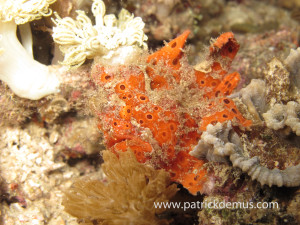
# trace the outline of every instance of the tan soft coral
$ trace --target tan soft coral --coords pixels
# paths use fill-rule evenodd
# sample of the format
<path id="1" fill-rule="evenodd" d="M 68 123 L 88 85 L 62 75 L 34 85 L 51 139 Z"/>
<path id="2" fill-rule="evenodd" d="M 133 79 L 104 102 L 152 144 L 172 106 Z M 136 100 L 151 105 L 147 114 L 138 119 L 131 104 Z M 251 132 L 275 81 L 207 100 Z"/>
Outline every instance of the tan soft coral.
<path id="1" fill-rule="evenodd" d="M 63 203 L 67 212 L 72 215 L 78 218 L 82 224 L 111 224 L 109 225 L 126 224 L 145 225 L 149 224 L 153 225 L 158 224 L 168 224 L 168 220 L 159 220 L 156 215 L 162 213 L 165 209 L 158 209 L 154 208 L 154 202 L 167 202 L 177 191 L 176 183 L 171 185 L 168 173 L 162 170 L 156 170 L 149 166 L 144 164 L 138 163 L 132 151 L 120 152 L 118 156 L 109 151 L 103 151 L 103 157 L 105 162 L 102 167 L 107 176 L 108 182 L 104 183 L 98 180 L 89 180 L 85 181 L 81 180 L 75 182 L 73 187 L 66 193 Z"/>

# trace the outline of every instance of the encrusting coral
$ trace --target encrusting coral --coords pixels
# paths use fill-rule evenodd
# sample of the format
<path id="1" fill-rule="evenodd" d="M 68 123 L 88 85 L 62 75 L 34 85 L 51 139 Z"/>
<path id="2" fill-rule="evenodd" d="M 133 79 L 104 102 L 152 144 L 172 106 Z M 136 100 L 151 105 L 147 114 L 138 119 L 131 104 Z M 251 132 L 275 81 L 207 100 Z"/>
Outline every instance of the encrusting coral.
<path id="1" fill-rule="evenodd" d="M 292 49 L 291 48 L 290 53 L 288 56 L 284 61 L 284 63 L 290 73 L 290 82 L 292 86 L 292 91 L 293 91 L 295 96 L 297 96 L 297 100 L 299 97 L 300 79 L 299 80 L 300 74 L 300 69 L 299 65 L 300 55 L 300 49 L 299 47 L 296 49 Z"/>
<path id="2" fill-rule="evenodd" d="M 104 163 L 102 166 L 103 170 L 107 176 L 107 183 L 99 180 L 80 180 L 76 181 L 71 189 L 66 192 L 63 202 L 66 211 L 72 215 L 78 218 L 81 224 L 91 225 L 100 224 L 119 225 L 123 224 L 146 225 L 151 225 L 170 224 L 167 220 L 158 219 L 157 215 L 162 213 L 165 209 L 154 208 L 154 202 L 166 202 L 177 193 L 177 188 L 176 184 L 170 184 L 169 174 L 162 170 L 156 170 L 148 165 L 142 164 L 137 161 L 132 151 L 122 152 L 118 153 L 118 156 L 107 150 L 103 152 Z"/>
<path id="3" fill-rule="evenodd" d="M 202 134 L 201 139 L 196 147 L 189 153 L 199 159 L 206 158 L 212 161 L 224 161 L 225 157 L 228 156 L 234 167 L 238 167 L 248 174 L 254 180 L 259 181 L 262 185 L 267 184 L 270 186 L 275 185 L 281 187 L 281 186 L 294 187 L 300 185 L 300 165 L 294 166 L 289 167 L 284 170 L 280 170 L 276 168 L 272 170 L 269 169 L 260 165 L 258 157 L 249 158 L 244 155 L 242 145 L 238 135 L 233 130 L 230 122 L 228 122 L 223 124 L 219 123 L 213 126 L 211 124 L 207 126 L 207 130 Z"/>
<path id="4" fill-rule="evenodd" d="M 289 101 L 287 104 L 287 114 L 286 125 L 290 127 L 296 134 L 296 135 L 300 136 L 300 121 L 299 117 L 300 107 L 299 103 L 294 101 Z"/>
<path id="5" fill-rule="evenodd" d="M 258 79 L 252 79 L 249 85 L 242 89 L 238 92 L 231 95 L 230 98 L 240 97 L 244 104 L 247 106 L 248 110 L 257 122 L 262 122 L 264 120 L 268 128 L 278 130 L 287 126 L 288 127 L 299 136 L 300 134 L 300 120 L 298 117 L 300 109 L 299 102 L 297 82 L 298 67 L 296 62 L 299 61 L 300 51 L 292 49 L 289 55 L 284 62 L 284 63 L 274 57 L 268 64 L 267 68 L 264 73 L 264 80 Z"/>
<path id="6" fill-rule="evenodd" d="M 247 107 L 248 111 L 253 115 L 255 121 L 261 121 L 261 114 L 265 111 L 267 106 L 266 103 L 266 86 L 265 81 L 258 79 L 252 79 L 249 85 L 248 85 L 244 88 L 243 88 L 237 93 L 230 96 L 235 98 L 238 94 L 239 95 L 242 101 Z"/>
<path id="7" fill-rule="evenodd" d="M 286 110 L 286 106 L 282 104 L 277 103 L 269 110 L 265 113 L 263 115 L 263 119 L 264 117 L 267 127 L 276 130 L 282 129 L 286 124 L 285 124 L 287 116 Z"/>
<path id="8" fill-rule="evenodd" d="M 134 52 L 140 47 L 147 48 L 147 44 L 144 42 L 147 38 L 143 31 L 144 23 L 140 17 L 134 18 L 127 10 L 122 9 L 118 16 L 118 20 L 113 14 L 105 15 L 105 6 L 102 0 L 94 0 L 92 7 L 92 12 L 95 17 L 95 25 L 92 25 L 91 19 L 87 16 L 84 11 L 78 10 L 77 11 L 76 21 L 69 17 L 61 18 L 55 12 L 56 18 L 52 20 L 56 25 L 53 29 L 53 38 L 55 42 L 59 44 L 60 49 L 65 57 L 62 63 L 64 65 L 70 66 L 74 68 L 78 67 L 84 63 L 86 59 L 92 59 L 98 56 L 110 59 L 110 64 L 114 61 L 113 57 L 122 56 L 118 58 L 117 63 L 124 63 L 124 58 Z"/>
<path id="9" fill-rule="evenodd" d="M 300 136 L 300 120 L 298 117 L 300 110 L 300 106 L 298 102 L 293 101 L 289 101 L 286 105 L 282 104 L 276 104 L 272 107 L 265 113 L 263 115 L 264 118 L 268 127 L 273 129 L 276 130 L 280 129 L 286 126 L 290 127 L 293 132 L 295 132 L 297 136 Z"/>
<path id="10" fill-rule="evenodd" d="M 266 74 L 265 78 L 267 82 L 267 92 L 268 92 L 266 101 L 268 102 L 269 106 L 269 110 L 262 115 L 264 118 L 268 127 L 276 130 L 284 128 L 286 126 L 290 128 L 297 136 L 300 136 L 300 122 L 299 115 L 300 109 L 299 100 L 299 64 L 300 50 L 299 48 L 295 50 L 291 49 L 290 53 L 286 59 L 282 62 L 275 58 L 268 65 L 269 69 Z"/>
<path id="11" fill-rule="evenodd" d="M 266 92 L 267 90 L 266 97 L 267 97 L 266 102 L 271 106 L 272 106 L 276 103 L 286 102 L 289 98 L 289 93 L 290 79 L 290 75 L 289 73 L 281 61 L 276 58 L 274 58 L 266 65 L 268 65 L 268 69 L 265 73 L 266 87 Z"/>
<path id="12" fill-rule="evenodd" d="M 190 31 L 186 31 L 178 37 L 170 42 L 164 47 L 148 56 L 145 62 L 141 62 L 127 66 L 120 65 L 112 67 L 95 62 L 92 71 L 92 76 L 99 87 L 99 95 L 91 100 L 91 104 L 99 119 L 99 128 L 103 131 L 107 146 L 113 152 L 126 151 L 129 147 L 133 150 L 139 162 L 149 162 L 157 168 L 162 168 L 169 172 L 172 180 L 180 183 L 193 194 L 203 190 L 206 179 L 206 171 L 203 167 L 205 160 L 199 160 L 188 154 L 200 139 L 202 132 L 206 130 L 207 125 L 230 120 L 244 128 L 251 125 L 251 121 L 245 119 L 238 110 L 232 100 L 225 96 L 232 94 L 240 79 L 238 72 L 227 74 L 228 69 L 239 48 L 239 46 L 232 33 L 224 33 L 211 44 L 210 52 L 207 58 L 208 66 L 206 72 L 198 71 L 188 64 L 183 48 Z"/>

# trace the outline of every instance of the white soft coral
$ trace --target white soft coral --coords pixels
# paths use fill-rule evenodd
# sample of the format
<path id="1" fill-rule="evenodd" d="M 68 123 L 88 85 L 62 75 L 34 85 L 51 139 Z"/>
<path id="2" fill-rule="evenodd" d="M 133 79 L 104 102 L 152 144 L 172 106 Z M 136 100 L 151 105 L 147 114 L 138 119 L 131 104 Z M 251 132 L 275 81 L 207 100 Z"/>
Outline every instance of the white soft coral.
<path id="1" fill-rule="evenodd" d="M 27 51 L 29 48 L 25 49 L 19 41 L 16 35 L 17 25 L 26 23 L 28 22 L 51 14 L 51 10 L 48 9 L 49 5 L 56 0 L 6 0 L 0 2 L 0 69 L 0 80 L 4 81 L 12 90 L 15 94 L 21 97 L 36 100 L 58 91 L 59 82 L 55 74 L 50 71 L 50 68 L 34 60 L 31 54 Z"/>
<path id="2" fill-rule="evenodd" d="M 135 47 L 140 47 L 147 48 L 146 42 L 147 38 L 143 31 L 144 23 L 140 17 L 135 18 L 127 10 L 122 9 L 118 16 L 118 20 L 113 14 L 105 15 L 105 6 L 102 0 L 94 0 L 92 7 L 92 12 L 95 17 L 95 26 L 82 10 L 77 10 L 77 16 L 75 21 L 71 17 L 61 18 L 55 13 L 56 19 L 52 21 L 57 25 L 53 29 L 53 40 L 60 45 L 60 49 L 64 53 L 65 57 L 62 64 L 73 67 L 77 67 L 83 64 L 86 59 L 91 59 L 99 56 L 112 59 L 112 57 L 117 55 L 116 53 L 120 51 L 123 59 L 124 57 L 124 50 L 130 55 Z"/>

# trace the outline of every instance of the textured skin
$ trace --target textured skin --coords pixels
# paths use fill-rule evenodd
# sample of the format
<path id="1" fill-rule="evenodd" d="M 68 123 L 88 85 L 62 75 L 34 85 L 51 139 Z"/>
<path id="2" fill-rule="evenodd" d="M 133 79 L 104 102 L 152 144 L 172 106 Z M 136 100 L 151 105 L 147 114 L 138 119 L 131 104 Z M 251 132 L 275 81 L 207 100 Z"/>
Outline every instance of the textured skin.
<path id="1" fill-rule="evenodd" d="M 171 41 L 165 46 L 148 57 L 144 65 L 121 66 L 113 69 L 96 63 L 93 69 L 92 76 L 105 95 L 105 99 L 97 111 L 99 118 L 99 127 L 104 133 L 108 148 L 114 151 L 126 151 L 129 147 L 133 150 L 139 162 L 143 163 L 148 162 L 157 168 L 163 168 L 170 172 L 172 180 L 180 183 L 193 194 L 202 191 L 206 178 L 207 173 L 203 166 L 204 162 L 188 154 L 198 142 L 207 125 L 232 120 L 242 126 L 251 126 L 251 121 L 245 119 L 238 110 L 231 99 L 225 98 L 234 90 L 240 79 L 239 74 L 235 72 L 227 75 L 227 70 L 239 47 L 231 32 L 223 34 L 212 44 L 207 60 L 210 68 L 208 72 L 196 71 L 188 64 L 183 52 L 183 48 L 190 31 L 185 31 L 182 35 Z M 197 104 L 189 103 L 190 99 L 195 99 Z M 167 93 L 172 93 L 178 98 L 171 96 Z"/>

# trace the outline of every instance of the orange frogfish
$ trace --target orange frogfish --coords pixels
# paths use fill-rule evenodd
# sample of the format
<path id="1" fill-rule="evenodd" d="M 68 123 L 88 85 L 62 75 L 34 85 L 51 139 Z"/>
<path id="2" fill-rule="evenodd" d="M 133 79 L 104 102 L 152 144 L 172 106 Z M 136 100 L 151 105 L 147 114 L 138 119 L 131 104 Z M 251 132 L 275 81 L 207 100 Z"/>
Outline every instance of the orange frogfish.
<path id="1" fill-rule="evenodd" d="M 203 186 L 207 180 L 207 172 L 203 166 L 204 162 L 188 154 L 198 142 L 207 125 L 230 120 L 237 125 L 246 127 L 251 125 L 251 121 L 245 119 L 241 114 L 231 99 L 226 97 L 231 94 L 240 80 L 240 75 L 236 72 L 229 74 L 227 72 L 231 63 L 239 49 L 239 45 L 231 32 L 224 33 L 211 44 L 208 55 L 204 63 L 196 70 L 189 64 L 183 48 L 190 31 L 186 31 L 154 53 L 138 60 L 136 64 L 113 66 L 107 66 L 99 63 L 95 63 L 92 70 L 92 76 L 99 89 L 99 97 L 95 97 L 93 104 L 99 119 L 98 127 L 103 131 L 107 147 L 114 152 L 132 150 L 140 163 L 149 163 L 158 169 L 163 169 L 169 172 L 172 180 L 181 184 L 193 194 L 203 190 Z"/>

